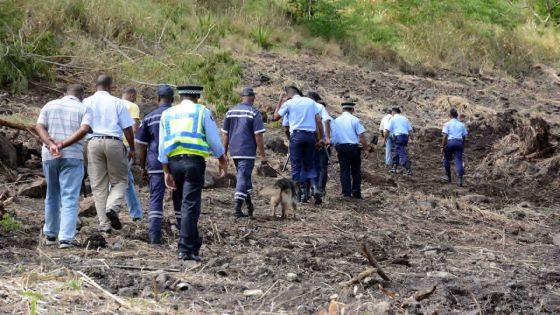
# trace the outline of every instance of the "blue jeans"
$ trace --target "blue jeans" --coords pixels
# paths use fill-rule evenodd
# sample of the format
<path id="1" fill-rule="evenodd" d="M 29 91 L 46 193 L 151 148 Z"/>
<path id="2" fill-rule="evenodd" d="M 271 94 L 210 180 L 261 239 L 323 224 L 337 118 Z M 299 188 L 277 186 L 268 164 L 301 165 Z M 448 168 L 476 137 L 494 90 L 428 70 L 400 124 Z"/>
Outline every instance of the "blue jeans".
<path id="1" fill-rule="evenodd" d="M 143 216 L 140 200 L 137 193 L 135 189 L 135 183 L 130 163 L 129 162 L 128 171 L 128 187 L 125 194 L 125 199 L 129 209 L 130 216 L 134 219 L 136 218 L 141 219 Z"/>
<path id="2" fill-rule="evenodd" d="M 248 196 L 249 198 L 252 191 L 252 181 L 251 177 L 254 167 L 255 163 L 255 159 L 234 159 L 234 163 L 237 171 L 236 176 L 236 188 L 234 196 L 234 200 L 235 199 L 245 200 Z"/>
<path id="3" fill-rule="evenodd" d="M 447 174 L 450 174 L 451 164 L 451 160 L 453 157 L 455 161 L 455 165 L 457 176 L 464 176 L 464 171 L 462 157 L 463 157 L 464 145 L 462 140 L 449 140 L 444 150 L 444 160 L 443 164 Z"/>
<path id="4" fill-rule="evenodd" d="M 392 163 L 392 140 L 390 136 L 387 139 L 386 143 L 385 154 L 385 164 L 387 165 L 391 165 Z"/>
<path id="5" fill-rule="evenodd" d="M 290 141 L 290 159 L 292 167 L 292 180 L 299 183 L 304 186 L 309 179 L 313 183 L 317 176 L 316 171 L 313 165 L 314 163 L 316 137 L 315 132 L 309 132 L 296 130 L 291 134 Z"/>
<path id="6" fill-rule="evenodd" d="M 330 149 L 321 148 L 321 149 L 315 151 L 315 159 L 314 161 L 317 174 L 316 183 L 317 187 L 321 192 L 325 192 L 326 188 L 326 185 L 328 177 L 328 165 L 329 161 Z"/>
<path id="7" fill-rule="evenodd" d="M 58 241 L 72 241 L 75 237 L 78 213 L 81 184 L 84 174 L 83 160 L 79 159 L 61 158 L 43 162 L 43 169 L 47 184 L 47 193 L 45 201 L 45 224 L 43 228 L 43 232 L 46 236 L 53 237 L 58 237 Z"/>

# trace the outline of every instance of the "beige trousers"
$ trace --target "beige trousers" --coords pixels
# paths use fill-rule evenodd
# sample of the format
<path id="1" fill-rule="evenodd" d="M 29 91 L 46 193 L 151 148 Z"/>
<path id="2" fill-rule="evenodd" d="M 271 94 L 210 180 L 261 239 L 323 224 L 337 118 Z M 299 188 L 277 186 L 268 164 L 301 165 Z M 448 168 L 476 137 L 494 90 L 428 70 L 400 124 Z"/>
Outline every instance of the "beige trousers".
<path id="1" fill-rule="evenodd" d="M 113 210 L 118 213 L 121 207 L 125 202 L 124 196 L 128 185 L 128 167 L 127 162 L 126 149 L 122 141 L 114 139 L 100 139 L 94 138 L 89 141 L 87 149 L 88 154 L 88 172 L 98 218 L 100 223 L 100 227 L 104 229 L 110 228 L 110 223 L 105 213 L 109 210 Z M 108 189 L 111 184 L 111 190 Z"/>

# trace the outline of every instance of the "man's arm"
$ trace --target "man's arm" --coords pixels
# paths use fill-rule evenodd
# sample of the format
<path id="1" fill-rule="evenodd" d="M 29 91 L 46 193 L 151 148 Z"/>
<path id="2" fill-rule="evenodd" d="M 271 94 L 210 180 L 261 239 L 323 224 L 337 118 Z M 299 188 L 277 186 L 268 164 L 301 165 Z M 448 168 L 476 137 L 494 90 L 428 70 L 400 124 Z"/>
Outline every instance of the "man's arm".
<path id="1" fill-rule="evenodd" d="M 280 109 L 282 105 L 283 104 L 285 99 L 285 95 L 282 95 L 277 104 L 275 108 L 274 114 L 272 120 L 272 121 L 276 121 L 280 120 L 283 115 L 280 113 Z"/>
<path id="2" fill-rule="evenodd" d="M 324 131 L 323 126 L 320 115 L 317 113 L 315 116 L 316 127 L 318 131 L 319 140 L 325 139 L 324 138 Z"/>
<path id="3" fill-rule="evenodd" d="M 79 129 L 70 136 L 59 143 L 59 148 L 61 149 L 69 146 L 84 138 L 84 137 L 87 133 L 91 131 L 91 129 L 89 125 L 81 125 Z"/>
<path id="4" fill-rule="evenodd" d="M 266 153 L 264 145 L 263 133 L 259 133 L 255 135 L 255 138 L 257 146 L 261 160 L 261 163 L 265 163 L 267 162 Z"/>
<path id="5" fill-rule="evenodd" d="M 291 137 L 289 126 L 284 126 L 284 133 L 286 136 L 289 141 L 290 139 L 290 135 Z"/>
<path id="6" fill-rule="evenodd" d="M 36 125 L 36 129 L 42 141 L 47 145 L 48 149 L 53 157 L 56 158 L 60 157 L 61 155 L 58 145 L 51 139 L 46 128 L 43 124 L 39 123 Z"/>
<path id="7" fill-rule="evenodd" d="M 361 149 L 363 153 L 364 158 L 366 158 L 370 155 L 369 154 L 368 146 L 365 134 L 365 132 L 364 132 L 359 135 L 360 145 L 361 143 Z"/>
<path id="8" fill-rule="evenodd" d="M 228 163 L 225 153 L 224 147 L 221 141 L 218 129 L 216 124 L 212 118 L 211 113 L 208 109 L 205 109 L 203 115 L 203 127 L 205 131 L 208 144 L 214 156 L 218 158 L 220 166 L 220 175 L 225 176 L 227 172 Z"/>
<path id="9" fill-rule="evenodd" d="M 222 137 L 222 142 L 224 149 L 224 155 L 228 156 L 227 155 L 229 144 L 229 135 L 227 134 L 223 134 Z"/>
<path id="10" fill-rule="evenodd" d="M 125 137 L 128 143 L 131 144 L 129 147 L 128 159 L 134 161 L 135 159 L 134 132 L 133 134 L 132 126 L 128 127 L 123 130 L 124 134 Z"/>
<path id="11" fill-rule="evenodd" d="M 136 118 L 132 119 L 134 120 L 134 124 L 132 125 L 132 129 L 134 134 L 138 131 L 140 124 L 140 119 Z"/>

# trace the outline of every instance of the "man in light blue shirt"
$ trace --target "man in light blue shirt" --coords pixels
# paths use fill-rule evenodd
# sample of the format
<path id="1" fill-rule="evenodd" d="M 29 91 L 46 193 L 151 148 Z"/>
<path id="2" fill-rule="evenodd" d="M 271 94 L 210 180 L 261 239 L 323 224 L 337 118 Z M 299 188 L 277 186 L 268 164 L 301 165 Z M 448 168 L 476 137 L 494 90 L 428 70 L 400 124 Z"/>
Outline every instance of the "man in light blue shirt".
<path id="1" fill-rule="evenodd" d="M 450 116 L 452 119 L 445 124 L 442 130 L 443 135 L 442 140 L 441 150 L 443 157 L 443 163 L 446 173 L 445 181 L 449 183 L 451 182 L 451 170 L 450 161 L 454 156 L 456 172 L 458 177 L 458 186 L 463 187 L 463 181 L 464 169 L 462 160 L 464 149 L 464 144 L 467 134 L 467 130 L 464 124 L 458 120 L 458 111 L 453 107 L 450 111 Z"/>
<path id="2" fill-rule="evenodd" d="M 365 129 L 359 119 L 353 115 L 355 103 L 350 102 L 346 102 L 342 104 L 343 111 L 342 115 L 337 118 L 332 122 L 333 128 L 332 142 L 335 146 L 337 152 L 340 165 L 340 179 L 342 188 L 342 192 L 345 197 L 361 199 L 361 156 L 360 151 L 362 151 L 365 159 L 368 155 L 368 147 L 365 136 Z"/>
<path id="3" fill-rule="evenodd" d="M 412 140 L 412 126 L 407 118 L 402 115 L 399 107 L 392 108 L 393 117 L 390 119 L 385 131 L 389 133 L 393 139 L 393 143 L 395 146 L 395 152 L 393 156 L 393 166 L 391 170 L 391 174 L 396 174 L 398 165 L 403 166 L 407 171 L 407 176 L 412 176 L 411 164 L 406 149 L 409 139 Z"/>
<path id="4" fill-rule="evenodd" d="M 132 127 L 134 122 L 121 99 L 110 95 L 113 83 L 111 77 L 107 75 L 100 75 L 96 82 L 97 92 L 84 100 L 83 104 L 91 109 L 93 117 L 91 128 L 92 132 L 88 146 L 88 171 L 101 231 L 107 233 L 111 232 L 111 228 L 118 230 L 123 228 L 118 216 L 121 205 L 125 203 L 124 195 L 128 187 L 128 169 L 127 152 L 122 140 L 123 131 L 128 143 L 134 143 L 134 137 Z M 128 160 L 134 160 L 135 155 L 134 146 L 131 146 L 128 155 Z"/>
<path id="5" fill-rule="evenodd" d="M 313 160 L 315 147 L 318 142 L 324 143 L 323 136 L 323 129 L 320 116 L 320 110 L 315 101 L 307 97 L 303 97 L 301 92 L 296 86 L 288 86 L 285 89 L 288 100 L 282 104 L 282 99 L 276 107 L 273 119 L 275 121 L 289 114 L 290 146 L 290 159 L 292 167 L 292 180 L 299 182 L 298 198 L 301 203 L 307 199 L 305 185 L 308 180 L 314 183 L 317 174 L 313 165 Z M 313 191 L 313 196 L 320 196 L 320 193 L 314 184 Z M 319 137 L 317 137 L 317 129 Z"/>
<path id="6" fill-rule="evenodd" d="M 329 145 L 331 140 L 331 124 L 332 118 L 329 114 L 321 97 L 316 91 L 308 91 L 307 96 L 315 101 L 317 106 L 320 108 L 320 114 L 325 134 L 324 135 L 324 140 L 326 145 L 320 146 L 315 148 L 315 155 L 314 162 L 317 174 L 316 181 L 316 185 L 321 195 L 315 197 L 315 204 L 321 204 L 322 200 L 321 196 L 325 194 L 328 175 L 328 166 L 330 153 L 330 149 Z"/>

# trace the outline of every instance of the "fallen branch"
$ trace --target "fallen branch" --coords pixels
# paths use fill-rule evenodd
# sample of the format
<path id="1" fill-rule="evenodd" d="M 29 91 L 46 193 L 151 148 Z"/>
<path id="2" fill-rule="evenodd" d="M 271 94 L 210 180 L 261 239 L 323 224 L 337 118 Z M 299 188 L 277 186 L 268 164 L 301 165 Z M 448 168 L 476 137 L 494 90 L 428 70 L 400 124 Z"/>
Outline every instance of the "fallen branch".
<path id="1" fill-rule="evenodd" d="M 350 286 L 354 284 L 356 284 L 360 282 L 364 279 L 368 277 L 377 272 L 377 269 L 371 267 L 367 269 L 359 273 L 359 274 L 355 276 L 351 279 L 345 282 L 342 282 L 341 285 L 344 286 Z"/>
<path id="2" fill-rule="evenodd" d="M 161 271 L 178 273 L 182 271 L 178 269 L 155 268 L 149 267 L 127 266 L 121 265 L 120 265 L 110 265 L 110 268 L 115 268 L 120 269 L 131 270 L 150 271 Z"/>
<path id="3" fill-rule="evenodd" d="M 104 289 L 92 279 L 82 272 L 81 271 L 77 271 L 77 272 L 82 278 L 85 282 L 91 285 L 101 291 L 120 305 L 130 309 L 130 307 L 127 302 L 123 299 L 118 297 Z"/>
<path id="4" fill-rule="evenodd" d="M 362 243 L 362 247 L 363 253 L 366 258 L 372 267 L 376 268 L 379 276 L 386 281 L 391 281 L 389 277 L 387 275 L 383 270 L 371 253 L 366 244 L 367 243 Z"/>
<path id="5" fill-rule="evenodd" d="M 422 293 L 417 293 L 414 297 L 415 300 L 419 302 L 425 299 L 430 297 L 436 290 L 437 289 L 437 285 L 434 285 L 432 289 L 426 292 Z"/>
<path id="6" fill-rule="evenodd" d="M 35 126 L 29 125 L 25 125 L 20 123 L 16 123 L 1 119 L 0 120 L 0 126 L 6 127 L 19 130 L 28 131 L 36 135 L 38 135 L 37 130 L 36 132 Z"/>

